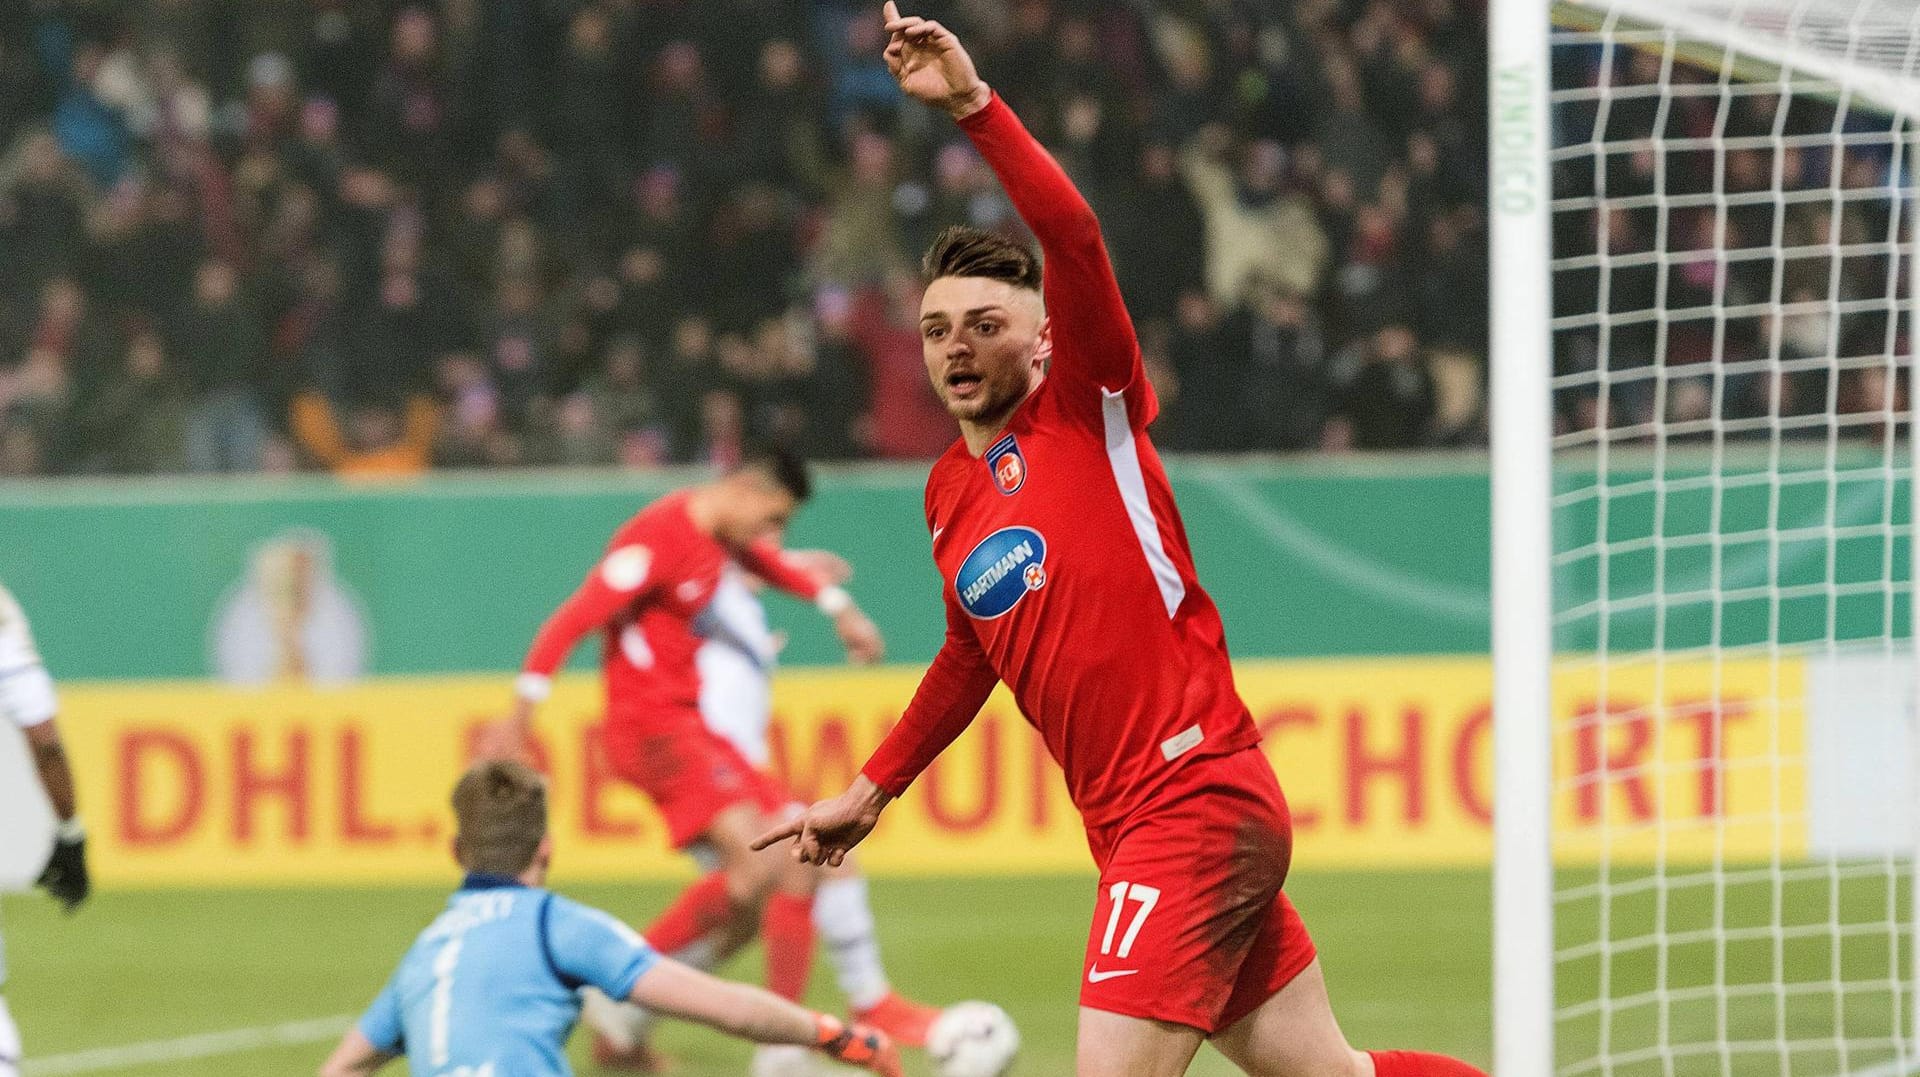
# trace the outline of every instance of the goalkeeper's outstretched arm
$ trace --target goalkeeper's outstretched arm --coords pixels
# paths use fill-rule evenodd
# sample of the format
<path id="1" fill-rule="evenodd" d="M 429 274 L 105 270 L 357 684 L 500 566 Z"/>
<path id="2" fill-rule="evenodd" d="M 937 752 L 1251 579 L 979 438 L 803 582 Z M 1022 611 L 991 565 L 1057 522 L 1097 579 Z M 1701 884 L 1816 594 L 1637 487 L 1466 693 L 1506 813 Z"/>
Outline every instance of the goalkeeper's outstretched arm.
<path id="1" fill-rule="evenodd" d="M 400 1056 L 374 1047 L 365 1034 L 357 1027 L 348 1031 L 334 1051 L 318 1070 L 319 1077 L 359 1077 L 373 1073 Z"/>

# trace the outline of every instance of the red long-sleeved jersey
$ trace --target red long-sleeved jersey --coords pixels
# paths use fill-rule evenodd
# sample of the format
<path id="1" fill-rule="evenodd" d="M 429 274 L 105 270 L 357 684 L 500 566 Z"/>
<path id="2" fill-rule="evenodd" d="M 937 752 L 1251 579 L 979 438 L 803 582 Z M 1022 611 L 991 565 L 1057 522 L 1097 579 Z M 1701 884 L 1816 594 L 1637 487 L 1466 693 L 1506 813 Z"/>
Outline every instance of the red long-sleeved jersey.
<path id="1" fill-rule="evenodd" d="M 729 558 L 778 587 L 805 599 L 816 600 L 824 588 L 812 575 L 787 560 L 772 542 L 733 551 L 697 528 L 689 514 L 685 492 L 660 499 L 634 516 L 613 535 L 605 554 L 574 593 L 542 624 L 523 663 L 520 694 L 537 699 L 545 695 L 547 682 L 582 636 L 597 629 L 604 633 L 603 663 L 609 722 L 645 723 L 651 730 L 704 728 L 698 708 L 700 686 L 695 655 L 701 642 L 694 621 L 709 604 Z"/>
<path id="2" fill-rule="evenodd" d="M 960 124 L 994 169 L 1044 253 L 1044 298 L 1052 324 L 1053 356 L 1045 380 L 1015 411 L 1003 435 L 979 458 L 958 441 L 935 463 L 926 486 L 926 511 L 947 612 L 946 640 L 902 718 L 863 769 L 884 791 L 897 796 L 972 720 L 997 681 L 1004 680 L 1064 771 L 1071 796 L 1090 827 L 1123 818 L 1186 762 L 1254 746 L 1259 737 L 1234 684 L 1220 616 L 1199 583 L 1168 479 L 1145 431 L 1158 406 L 1093 213 L 1065 174 L 998 97 Z"/>

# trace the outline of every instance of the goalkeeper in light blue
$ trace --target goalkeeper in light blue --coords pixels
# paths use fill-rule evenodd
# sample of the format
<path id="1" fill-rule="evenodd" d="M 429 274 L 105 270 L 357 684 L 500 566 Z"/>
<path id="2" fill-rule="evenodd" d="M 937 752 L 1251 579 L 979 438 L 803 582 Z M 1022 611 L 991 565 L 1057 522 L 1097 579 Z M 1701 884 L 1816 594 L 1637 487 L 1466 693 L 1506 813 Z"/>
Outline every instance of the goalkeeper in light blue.
<path id="1" fill-rule="evenodd" d="M 542 889 L 551 859 L 544 778 L 517 762 L 490 761 L 472 767 L 454 788 L 453 805 L 458 824 L 454 855 L 468 875 L 446 909 L 415 941 L 381 993 L 320 1069 L 322 1077 L 368 1074 L 404 1054 L 415 1073 L 437 1077 L 562 1077 L 571 1073 L 563 1048 L 580 1014 L 580 991 L 585 987 L 761 1043 L 805 1045 L 888 1077 L 900 1075 L 897 1051 L 882 1032 L 804 1008 L 756 987 L 721 980 L 664 957 L 617 918 Z"/>

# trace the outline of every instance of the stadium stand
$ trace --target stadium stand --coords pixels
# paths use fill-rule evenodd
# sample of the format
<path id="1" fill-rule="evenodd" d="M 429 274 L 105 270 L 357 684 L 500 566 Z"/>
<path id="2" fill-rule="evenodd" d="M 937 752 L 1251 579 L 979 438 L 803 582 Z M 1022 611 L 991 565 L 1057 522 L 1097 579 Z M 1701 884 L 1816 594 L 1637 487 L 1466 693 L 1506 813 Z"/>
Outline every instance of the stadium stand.
<path id="1" fill-rule="evenodd" d="M 0 475 L 321 470 L 383 475 L 437 468 L 726 462 L 751 438 L 782 439 L 819 458 L 928 458 L 953 437 L 918 364 L 916 253 L 943 224 L 1020 228 L 989 170 L 952 131 L 903 106 L 881 63 L 877 5 L 791 0 L 452 0 L 414 7 L 368 0 L 43 0 L 0 7 Z M 1484 441 L 1484 10 L 1475 0 L 1126 3 L 948 0 L 921 5 L 976 42 L 984 71 L 1061 159 L 1100 211 L 1164 402 L 1160 444 L 1199 451 L 1407 449 Z"/>

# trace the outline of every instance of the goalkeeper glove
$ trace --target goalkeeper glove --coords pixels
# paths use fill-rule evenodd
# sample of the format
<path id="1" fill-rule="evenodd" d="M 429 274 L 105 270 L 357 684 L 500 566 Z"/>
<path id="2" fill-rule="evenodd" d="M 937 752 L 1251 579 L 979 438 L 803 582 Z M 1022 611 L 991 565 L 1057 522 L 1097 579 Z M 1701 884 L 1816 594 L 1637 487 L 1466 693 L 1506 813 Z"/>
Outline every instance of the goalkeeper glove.
<path id="1" fill-rule="evenodd" d="M 43 888 L 71 914 L 90 894 L 91 886 L 85 856 L 85 831 L 77 817 L 63 822 L 58 829 L 52 852 L 45 868 L 37 880 L 37 885 Z"/>
<path id="2" fill-rule="evenodd" d="M 830 1058 L 871 1071 L 884 1077 L 901 1077 L 902 1073 L 898 1050 L 883 1031 L 861 1024 L 848 1025 L 831 1015 L 819 1014 L 817 1018 L 817 1035 L 815 1047 Z"/>

